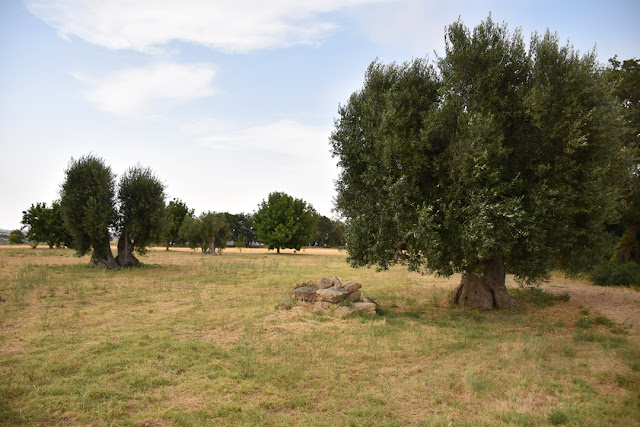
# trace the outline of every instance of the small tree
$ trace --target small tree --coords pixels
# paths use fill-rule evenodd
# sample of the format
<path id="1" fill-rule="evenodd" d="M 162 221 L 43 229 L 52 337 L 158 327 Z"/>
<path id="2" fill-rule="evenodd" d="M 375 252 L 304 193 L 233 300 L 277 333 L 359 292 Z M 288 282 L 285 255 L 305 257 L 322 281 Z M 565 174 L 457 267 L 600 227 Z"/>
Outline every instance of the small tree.
<path id="1" fill-rule="evenodd" d="M 22 223 L 27 230 L 26 234 L 26 238 L 31 241 L 32 247 L 36 248 L 39 242 L 46 242 L 50 248 L 59 247 L 64 243 L 70 243 L 70 238 L 64 226 L 60 209 L 60 205 L 57 201 L 52 203 L 52 207 L 47 207 L 45 203 L 39 203 L 32 205 L 27 211 L 23 211 Z"/>
<path id="2" fill-rule="evenodd" d="M 301 199 L 296 199 L 284 193 L 278 192 L 270 193 L 268 199 L 261 202 L 259 210 L 254 215 L 254 219 L 258 240 L 267 244 L 270 250 L 275 248 L 280 254 L 280 248 L 290 248 L 298 250 L 310 241 L 315 231 L 317 213 L 313 208 Z"/>
<path id="3" fill-rule="evenodd" d="M 9 242 L 11 245 L 16 244 L 22 244 L 24 241 L 25 236 L 23 232 L 19 229 L 15 229 L 10 232 L 9 238 Z"/>
<path id="4" fill-rule="evenodd" d="M 73 247 L 79 256 L 91 253 L 91 262 L 96 265 L 100 265 L 117 269 L 118 265 L 113 256 L 110 247 L 111 236 L 109 230 L 117 224 L 117 213 L 115 205 L 115 177 L 111 170 L 101 158 L 91 155 L 87 155 L 76 160 L 72 159 L 65 172 L 66 176 L 60 191 L 61 196 L 60 208 L 65 226 L 73 241 Z"/>
<path id="5" fill-rule="evenodd" d="M 165 219 L 165 201 L 164 186 L 149 168 L 145 168 L 138 165 L 127 170 L 120 180 L 118 194 L 118 199 L 120 206 L 119 226 L 120 232 L 120 237 L 118 241 L 118 255 L 116 259 L 119 266 L 134 266 L 139 264 L 139 260 L 133 255 L 133 251 L 143 254 L 149 245 L 159 241 L 164 231 Z"/>
<path id="6" fill-rule="evenodd" d="M 216 255 L 216 247 L 219 252 L 227 246 L 227 242 L 231 235 L 228 222 L 224 213 L 206 212 L 199 217 L 202 225 L 203 241 L 203 252 L 207 252 L 211 255 Z"/>
<path id="7" fill-rule="evenodd" d="M 179 199 L 174 199 L 167 205 L 167 216 L 169 223 L 169 225 L 166 236 L 166 250 L 169 250 L 169 246 L 177 243 L 180 239 L 180 234 L 179 236 L 180 228 L 185 218 L 193 215 L 194 211 L 188 208 L 186 204 Z"/>
<path id="8" fill-rule="evenodd" d="M 231 239 L 236 242 L 243 240 L 247 246 L 248 246 L 257 241 L 255 233 L 253 218 L 251 214 L 242 213 L 236 214 L 225 213 L 231 232 Z"/>
<path id="9" fill-rule="evenodd" d="M 191 215 L 185 217 L 180 228 L 179 233 L 179 238 L 187 242 L 187 246 L 193 250 L 199 247 L 202 247 L 204 243 L 201 221 L 197 218 Z"/>

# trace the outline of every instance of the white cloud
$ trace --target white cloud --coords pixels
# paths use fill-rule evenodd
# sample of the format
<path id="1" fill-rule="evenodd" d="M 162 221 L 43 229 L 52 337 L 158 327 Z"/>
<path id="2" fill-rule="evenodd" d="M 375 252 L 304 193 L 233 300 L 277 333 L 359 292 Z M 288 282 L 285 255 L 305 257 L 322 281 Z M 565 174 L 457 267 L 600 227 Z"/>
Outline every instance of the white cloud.
<path id="1" fill-rule="evenodd" d="M 62 37 L 77 36 L 91 43 L 114 49 L 132 49 L 145 52 L 151 52 L 173 40 L 179 40 L 196 43 L 227 52 L 246 52 L 259 49 L 286 47 L 299 44 L 317 44 L 330 32 L 336 28 L 336 24 L 320 15 L 355 6 L 388 0 L 323 0 L 319 1 L 281 0 L 264 1 L 260 0 L 184 0 L 180 1 L 164 0 L 25 0 L 30 12 L 58 30 Z"/>
<path id="2" fill-rule="evenodd" d="M 75 75 L 77 79 L 91 87 L 86 93 L 86 98 L 97 108 L 103 111 L 118 115 L 126 115 L 130 116 L 147 112 L 152 104 L 158 101 L 167 101 L 184 100 L 201 97 L 211 96 L 214 92 L 212 84 L 215 73 L 215 69 L 210 64 L 191 64 L 158 63 L 147 66 L 119 71 L 99 81 L 95 81 Z"/>
<path id="3" fill-rule="evenodd" d="M 269 152 L 294 156 L 316 158 L 320 156 L 329 157 L 329 150 L 328 139 L 332 128 L 302 124 L 292 120 L 286 119 L 263 125 L 259 125 L 238 129 L 225 129 L 223 124 L 216 122 L 208 123 L 213 129 L 207 131 L 205 136 L 199 136 L 199 142 L 208 147 L 224 150 L 240 150 Z M 190 127 L 194 129 L 203 129 L 203 124 Z"/>

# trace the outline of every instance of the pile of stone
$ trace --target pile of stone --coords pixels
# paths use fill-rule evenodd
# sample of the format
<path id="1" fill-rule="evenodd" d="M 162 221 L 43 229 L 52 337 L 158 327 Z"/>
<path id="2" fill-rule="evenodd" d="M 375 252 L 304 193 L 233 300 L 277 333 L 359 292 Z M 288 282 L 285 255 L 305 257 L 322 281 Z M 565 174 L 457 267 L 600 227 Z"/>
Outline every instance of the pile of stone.
<path id="1" fill-rule="evenodd" d="M 344 286 L 336 276 L 333 279 L 323 278 L 319 281 L 311 280 L 296 284 L 295 288 L 291 291 L 291 298 L 297 301 L 313 304 L 315 308 L 327 310 L 336 307 L 335 314 L 344 316 L 360 312 L 363 313 L 375 313 L 377 304 L 367 297 L 362 298 L 361 288 L 361 284 L 354 282 L 349 282 Z"/>

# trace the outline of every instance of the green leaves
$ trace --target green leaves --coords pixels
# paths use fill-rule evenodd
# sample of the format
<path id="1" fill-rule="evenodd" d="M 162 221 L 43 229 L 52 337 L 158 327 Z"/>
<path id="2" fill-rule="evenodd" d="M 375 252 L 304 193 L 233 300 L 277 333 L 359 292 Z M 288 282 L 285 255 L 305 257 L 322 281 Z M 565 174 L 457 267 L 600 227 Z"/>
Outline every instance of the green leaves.
<path id="1" fill-rule="evenodd" d="M 269 249 L 273 249 L 288 248 L 299 250 L 310 241 L 314 234 L 317 214 L 313 208 L 301 199 L 296 199 L 284 193 L 274 192 L 269 194 L 268 199 L 261 202 L 259 210 L 254 215 L 254 220 L 257 236 L 259 241 L 268 245 Z"/>
<path id="2" fill-rule="evenodd" d="M 503 259 L 508 271 L 524 282 L 543 281 L 555 266 L 571 271 L 584 269 L 606 250 L 611 240 L 605 225 L 616 221 L 620 204 L 620 141 L 615 137 L 620 130 L 616 106 L 592 53 L 581 57 L 569 46 L 559 46 L 556 35 L 534 36 L 528 53 L 520 33 L 509 34 L 506 25 L 497 25 L 489 18 L 471 31 L 458 21 L 446 30 L 446 55 L 437 61 L 438 73 L 424 59 L 397 65 L 370 64 L 363 88 L 351 96 L 346 106 L 341 106 L 330 141 L 341 168 L 336 208 L 348 219 L 347 244 L 352 265 L 376 265 L 382 269 L 401 261 L 414 270 L 434 270 L 441 274 L 477 270 L 484 259 Z"/>
<path id="3" fill-rule="evenodd" d="M 165 231 L 165 200 L 164 185 L 153 173 L 150 169 L 138 165 L 127 170 L 120 179 L 118 192 L 119 210 L 120 216 L 119 220 L 121 232 L 126 228 L 137 252 L 143 253 L 150 244 L 159 241 Z"/>

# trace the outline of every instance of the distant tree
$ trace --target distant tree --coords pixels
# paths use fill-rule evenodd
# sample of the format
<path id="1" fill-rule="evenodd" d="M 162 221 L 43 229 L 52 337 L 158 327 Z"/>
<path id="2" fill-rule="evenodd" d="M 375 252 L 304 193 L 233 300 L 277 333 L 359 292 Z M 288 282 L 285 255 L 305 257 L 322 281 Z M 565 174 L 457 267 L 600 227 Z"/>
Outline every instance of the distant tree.
<path id="1" fill-rule="evenodd" d="M 196 218 L 192 215 L 187 215 L 184 219 L 180 228 L 179 233 L 179 238 L 187 242 L 187 246 L 194 250 L 203 247 L 205 240 L 202 231 L 202 225 L 200 219 Z"/>
<path id="2" fill-rule="evenodd" d="M 505 26 L 495 25 L 490 17 L 471 31 L 459 21 L 446 28 L 445 54 L 437 63 L 439 71 L 422 59 L 400 65 L 372 63 L 367 70 L 363 89 L 352 94 L 347 104 L 340 107 L 331 140 L 334 156 L 338 157 L 341 174 L 337 183 L 337 209 L 348 220 L 347 247 L 352 266 L 376 265 L 384 269 L 400 261 L 412 270 L 434 272 L 444 276 L 463 272 L 461 283 L 452 296 L 454 304 L 490 308 L 517 306 L 505 288 L 505 273 L 514 274 L 517 280 L 531 285 L 547 279 L 554 268 L 572 272 L 585 270 L 609 248 L 612 240 L 606 226 L 617 221 L 619 215 L 621 170 L 618 110 L 593 52 L 581 56 L 570 46 L 559 46 L 558 38 L 549 32 L 543 37 L 533 35 L 528 53 L 520 32 L 510 35 Z"/>
<path id="3" fill-rule="evenodd" d="M 166 249 L 169 250 L 169 246 L 175 244 L 180 240 L 179 231 L 184 219 L 188 216 L 192 216 L 194 212 L 193 209 L 189 209 L 186 204 L 179 199 L 174 198 L 167 206 L 167 215 L 169 222 L 169 227 L 167 231 L 166 242 Z"/>
<path id="4" fill-rule="evenodd" d="M 24 241 L 25 237 L 24 233 L 20 230 L 19 229 L 15 229 L 10 232 L 9 239 L 9 243 L 12 244 L 22 244 Z"/>
<path id="5" fill-rule="evenodd" d="M 261 202 L 259 209 L 254 215 L 254 220 L 257 236 L 260 242 L 266 243 L 270 249 L 276 249 L 279 254 L 281 248 L 290 248 L 298 250 L 310 241 L 315 231 L 316 212 L 313 208 L 301 199 L 296 199 L 284 193 L 278 192 L 269 193 L 268 199 Z"/>
<path id="6" fill-rule="evenodd" d="M 61 187 L 60 209 L 65 226 L 72 238 L 74 248 L 79 256 L 91 253 L 91 263 L 109 268 L 117 268 L 118 264 L 112 254 L 110 246 L 111 237 L 110 229 L 116 226 L 118 218 L 115 203 L 115 177 L 111 170 L 102 159 L 93 155 L 87 155 L 76 160 L 72 159 L 65 172 L 65 180 Z"/>
<path id="7" fill-rule="evenodd" d="M 119 219 L 118 223 L 120 235 L 118 242 L 118 254 L 115 261 L 121 266 L 134 266 L 139 264 L 139 260 L 132 254 L 134 250 L 143 255 L 151 244 L 160 241 L 164 231 L 165 207 L 165 200 L 164 185 L 153 173 L 150 169 L 138 165 L 127 170 L 120 179 L 118 192 L 119 212 Z"/>
<path id="8" fill-rule="evenodd" d="M 197 218 L 190 216 L 185 217 L 179 233 L 180 238 L 185 240 L 190 248 L 193 249 L 200 247 L 202 251 L 212 255 L 216 255 L 216 248 L 220 251 L 225 248 L 231 235 L 225 213 L 205 212 Z"/>
<path id="9" fill-rule="evenodd" d="M 51 207 L 47 207 L 45 203 L 39 203 L 32 205 L 27 211 L 23 211 L 22 223 L 26 229 L 26 238 L 31 242 L 32 247 L 36 248 L 39 242 L 46 242 L 50 248 L 59 247 L 63 244 L 70 243 L 70 238 L 64 226 L 59 202 L 55 201 Z"/>
<path id="10" fill-rule="evenodd" d="M 248 246 L 257 241 L 255 233 L 253 218 L 251 214 L 242 213 L 234 214 L 225 213 L 231 232 L 231 239 L 236 242 L 243 240 L 247 246 Z"/>
<path id="11" fill-rule="evenodd" d="M 318 246 L 324 247 L 329 246 L 329 237 L 333 225 L 331 219 L 327 217 L 322 215 L 318 215 L 316 219 L 317 223 L 317 230 L 314 243 Z"/>
<path id="12" fill-rule="evenodd" d="M 338 220 L 331 220 L 331 227 L 328 238 L 328 245 L 331 247 L 340 247 L 345 245 L 345 225 L 342 221 Z"/>
<path id="13" fill-rule="evenodd" d="M 227 246 L 227 241 L 231 238 L 231 234 L 227 220 L 224 213 L 207 212 L 200 215 L 200 221 L 202 225 L 203 241 L 202 251 L 216 256 L 216 247 L 220 251 Z"/>

